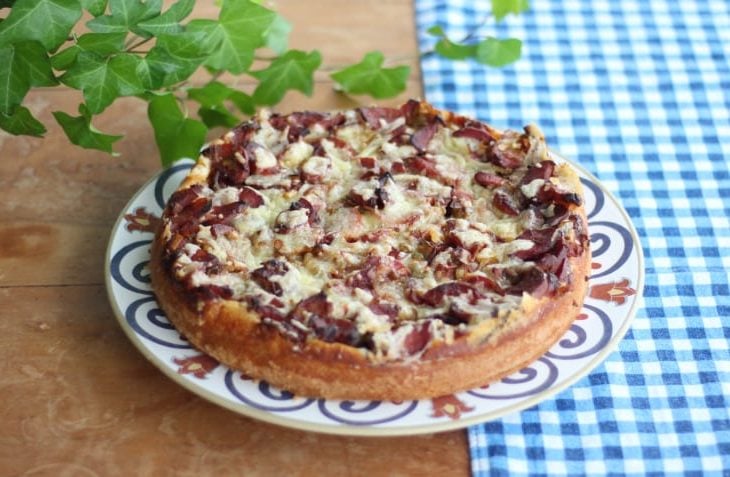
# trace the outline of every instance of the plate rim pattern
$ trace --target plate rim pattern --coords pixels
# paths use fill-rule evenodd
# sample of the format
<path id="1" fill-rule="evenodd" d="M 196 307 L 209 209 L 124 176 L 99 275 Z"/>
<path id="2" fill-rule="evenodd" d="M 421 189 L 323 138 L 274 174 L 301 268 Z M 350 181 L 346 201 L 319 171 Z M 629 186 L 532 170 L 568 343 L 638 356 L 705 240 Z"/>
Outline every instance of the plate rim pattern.
<path id="1" fill-rule="evenodd" d="M 135 289 L 134 284 L 128 291 L 139 294 L 137 300 L 122 309 L 119 296 L 114 291 L 113 280 L 120 278 L 111 263 L 119 251 L 113 249 L 117 236 L 133 206 L 154 183 L 152 207 L 160 207 L 163 196 L 159 180 L 191 166 L 190 159 L 183 159 L 172 166 L 155 174 L 140 187 L 124 206 L 111 231 L 105 254 L 105 281 L 108 298 L 115 316 L 125 334 L 142 355 L 169 378 L 189 391 L 217 405 L 242 415 L 269 423 L 299 430 L 338 435 L 363 436 L 391 436 L 425 434 L 459 429 L 493 420 L 508 414 L 529 408 L 563 391 L 588 374 L 614 351 L 630 327 L 642 302 L 645 275 L 643 251 L 638 234 L 627 212 L 613 194 L 589 171 L 582 166 L 551 150 L 551 155 L 561 161 L 565 161 L 579 171 L 581 177 L 590 182 L 602 196 L 589 215 L 589 222 L 609 201 L 619 214 L 621 221 L 632 241 L 625 260 L 636 254 L 637 276 L 630 277 L 633 295 L 631 305 L 622 313 L 624 317 L 617 329 L 609 331 L 608 337 L 594 353 L 587 353 L 591 358 L 559 381 L 557 375 L 545 386 L 536 391 L 524 391 L 524 396 L 513 396 L 503 399 L 519 399 L 511 404 L 486 412 L 476 412 L 458 399 L 457 395 L 482 397 L 487 396 L 476 389 L 443 397 L 453 396 L 455 401 L 444 401 L 446 406 L 456 406 L 455 414 L 449 414 L 450 419 L 398 426 L 382 426 L 380 421 L 370 425 L 354 423 L 342 418 L 332 418 L 328 421 L 316 422 L 294 418 L 247 404 L 241 400 L 237 402 L 222 396 L 205 386 L 205 382 L 183 375 L 144 343 L 146 336 L 130 325 L 127 315 L 131 306 L 142 301 L 155 301 L 152 291 Z M 341 406 L 365 401 L 339 401 L 319 399 L 310 399 L 305 407 L 317 408 L 323 416 L 327 417 L 326 405 L 339 402 Z M 562 361 L 568 358 L 555 355 L 552 349 L 532 365 L 541 362 L 554 366 L 553 360 Z M 222 365 L 226 390 L 236 398 L 229 385 L 229 376 L 233 374 L 226 366 Z M 406 401 L 409 414 L 428 400 Z M 602 270 L 590 278 L 610 275 L 611 270 Z M 142 278 L 143 264 L 138 264 L 134 272 Z M 143 240 L 137 240 L 134 244 L 125 241 L 124 247 L 133 245 L 140 246 Z M 189 346 L 181 346 L 179 351 L 196 349 Z M 441 397 L 431 400 L 432 406 Z M 564 337 L 561 341 L 566 341 L 569 346 L 570 340 Z M 598 308 L 589 304 L 583 308 Z M 488 396 L 484 399 L 502 399 Z M 383 421 L 393 422 L 394 418 Z M 435 411 L 432 418 L 439 414 Z"/>

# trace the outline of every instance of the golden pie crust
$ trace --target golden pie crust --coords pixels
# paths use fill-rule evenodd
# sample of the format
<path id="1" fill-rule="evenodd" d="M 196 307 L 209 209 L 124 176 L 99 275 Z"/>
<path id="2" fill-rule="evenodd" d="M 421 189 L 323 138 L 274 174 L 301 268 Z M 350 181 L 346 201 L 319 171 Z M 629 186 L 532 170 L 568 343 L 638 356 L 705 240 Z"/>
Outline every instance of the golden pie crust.
<path id="1" fill-rule="evenodd" d="M 152 246 L 150 267 L 152 284 L 159 303 L 169 320 L 194 346 L 234 369 L 299 395 L 335 399 L 404 400 L 439 396 L 477 387 L 496 381 L 527 366 L 545 353 L 566 331 L 579 313 L 586 293 L 591 257 L 585 226 L 587 222 L 583 206 L 573 202 L 563 205 L 573 222 L 582 224 L 581 234 L 564 239 L 576 241 L 578 253 L 566 258 L 561 268 L 570 267 L 558 289 L 539 297 L 523 291 L 517 306 L 500 310 L 497 317 L 475 319 L 448 337 L 435 338 L 414 355 L 374 360 L 373 354 L 361 346 L 321 339 L 311 333 L 295 339 L 267 320 L 246 299 L 199 294 L 191 286 L 188 277 L 176 273 L 173 264 L 181 250 L 171 251 L 176 246 L 171 224 L 175 214 L 169 205 Z M 178 190 L 184 190 L 199 185 L 210 187 L 211 164 L 217 160 L 209 150 L 204 153 Z M 421 101 L 415 113 L 431 118 L 438 116 L 438 123 L 456 128 L 478 123 L 450 113 L 436 110 Z M 568 166 L 558 165 L 559 173 L 569 178 L 574 196 L 582 197 L 580 182 Z M 502 134 L 486 126 L 494 136 Z M 363 127 L 372 127 L 360 117 Z M 500 320 L 499 328 L 494 327 L 494 319 Z"/>

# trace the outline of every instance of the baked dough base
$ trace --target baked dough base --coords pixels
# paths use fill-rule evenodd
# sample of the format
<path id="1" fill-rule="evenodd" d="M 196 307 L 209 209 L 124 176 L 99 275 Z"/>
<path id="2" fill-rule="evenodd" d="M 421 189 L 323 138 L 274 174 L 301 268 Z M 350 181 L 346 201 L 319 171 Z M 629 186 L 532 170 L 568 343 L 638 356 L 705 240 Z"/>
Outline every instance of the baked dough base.
<path id="1" fill-rule="evenodd" d="M 284 336 L 275 328 L 261 322 L 258 315 L 241 302 L 220 299 L 206 303 L 200 311 L 181 285 L 169 276 L 162 264 L 161 230 L 152 245 L 150 268 L 152 283 L 160 305 L 173 325 L 196 347 L 230 367 L 301 396 L 335 399 L 406 400 L 435 397 L 478 387 L 498 380 L 524 368 L 544 354 L 568 329 L 580 311 L 586 291 L 591 259 L 590 248 L 586 246 L 583 254 L 570 259 L 573 273 L 570 289 L 559 295 L 537 300 L 528 295 L 523 298 L 521 309 L 512 311 L 506 321 L 506 326 L 495 334 L 482 337 L 478 327 L 450 344 L 438 343 L 429 347 L 421 356 L 408 361 L 373 364 L 357 349 L 346 345 L 313 339 L 298 343 Z M 583 209 L 579 211 L 585 221 Z"/>

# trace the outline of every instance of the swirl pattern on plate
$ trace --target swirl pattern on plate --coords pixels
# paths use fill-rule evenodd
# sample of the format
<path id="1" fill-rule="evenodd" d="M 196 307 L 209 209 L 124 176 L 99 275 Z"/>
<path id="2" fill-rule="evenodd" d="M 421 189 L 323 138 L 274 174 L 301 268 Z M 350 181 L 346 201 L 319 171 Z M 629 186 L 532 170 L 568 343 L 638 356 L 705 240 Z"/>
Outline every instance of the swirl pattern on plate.
<path id="1" fill-rule="evenodd" d="M 318 406 L 323 416 L 339 423 L 357 426 L 366 426 L 382 424 L 395 421 L 402 418 L 415 410 L 419 401 L 409 401 L 401 403 L 392 403 L 381 401 L 338 401 L 319 399 Z"/>

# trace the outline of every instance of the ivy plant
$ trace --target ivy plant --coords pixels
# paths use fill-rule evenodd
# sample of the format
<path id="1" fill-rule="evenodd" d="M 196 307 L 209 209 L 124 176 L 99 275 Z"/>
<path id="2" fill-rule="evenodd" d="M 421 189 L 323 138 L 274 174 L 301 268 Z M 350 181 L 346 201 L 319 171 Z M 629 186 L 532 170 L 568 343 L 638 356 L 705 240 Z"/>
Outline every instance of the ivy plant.
<path id="1" fill-rule="evenodd" d="M 323 58 L 319 50 L 304 51 L 289 47 L 288 37 L 292 27 L 281 15 L 254 0 L 221 0 L 218 19 L 190 19 L 195 0 L 179 0 L 164 9 L 162 0 L 0 0 L 0 54 L 0 128 L 13 135 L 44 136 L 46 128 L 23 103 L 31 88 L 64 86 L 81 91 L 83 101 L 74 112 L 54 111 L 53 116 L 73 144 L 114 154 L 113 146 L 122 136 L 99 131 L 93 124 L 93 119 L 121 97 L 135 97 L 144 100 L 163 166 L 183 156 L 195 156 L 205 140 L 209 129 L 218 126 L 231 127 L 261 106 L 274 106 L 291 90 L 312 95 L 315 71 L 322 69 Z M 393 97 L 405 91 L 410 72 L 409 66 L 390 66 L 381 51 L 370 51 L 358 63 L 328 70 L 338 89 L 347 94 L 368 95 L 376 99 Z M 433 53 L 455 60 L 471 59 L 489 66 L 500 67 L 517 60 L 521 53 L 521 43 L 518 39 L 479 38 L 476 31 L 461 40 L 450 39 L 441 27 L 435 26 L 427 31 L 437 38 Z M 491 16 L 498 22 L 510 14 L 518 14 L 528 9 L 527 0 L 491 0 Z M 245 92 L 220 82 L 222 74 L 245 75 L 256 81 L 252 91 Z M 207 71 L 207 79 L 196 85 L 191 84 L 190 77 L 201 69 Z M 188 110 L 185 104 L 197 104 L 197 111 Z"/>

